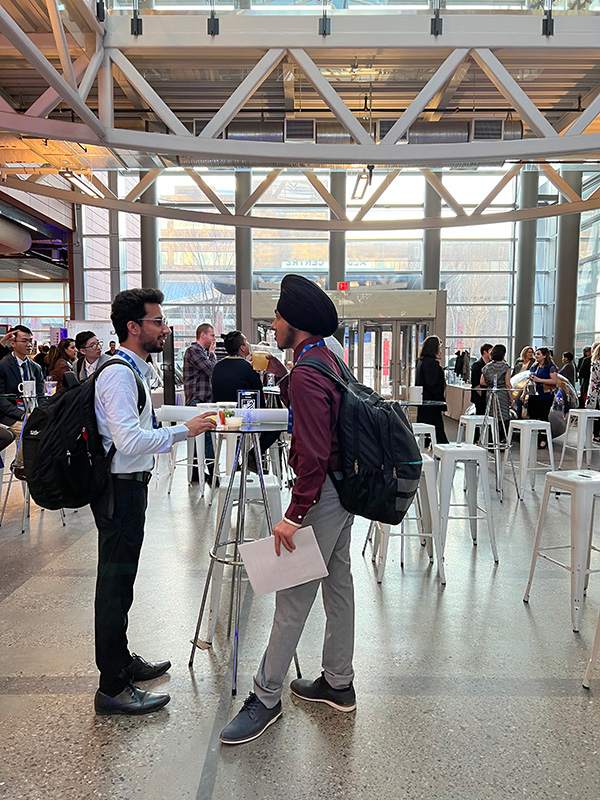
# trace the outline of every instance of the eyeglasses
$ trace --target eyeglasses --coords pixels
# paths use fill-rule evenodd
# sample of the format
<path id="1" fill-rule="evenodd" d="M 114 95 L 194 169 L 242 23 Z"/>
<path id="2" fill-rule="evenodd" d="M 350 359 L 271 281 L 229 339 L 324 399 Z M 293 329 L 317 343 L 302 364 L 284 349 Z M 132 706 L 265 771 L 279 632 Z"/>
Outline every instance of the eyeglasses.
<path id="1" fill-rule="evenodd" d="M 162 317 L 163 318 L 142 318 L 137 320 L 138 322 L 142 322 L 146 321 L 154 323 L 158 327 L 166 326 L 169 327 L 169 323 L 166 318 Z"/>
<path id="2" fill-rule="evenodd" d="M 103 346 L 103 341 L 99 341 L 80 348 L 81 349 L 101 349 Z"/>

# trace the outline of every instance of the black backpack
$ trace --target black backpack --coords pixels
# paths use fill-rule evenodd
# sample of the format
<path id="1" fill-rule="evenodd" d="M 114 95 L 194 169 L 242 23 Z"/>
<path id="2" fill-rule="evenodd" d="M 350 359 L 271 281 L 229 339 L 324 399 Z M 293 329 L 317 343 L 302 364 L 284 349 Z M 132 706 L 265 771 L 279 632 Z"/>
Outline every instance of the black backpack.
<path id="1" fill-rule="evenodd" d="M 385 400 L 371 388 L 359 383 L 343 361 L 336 359 L 342 373 L 342 378 L 321 359 L 311 356 L 302 358 L 294 369 L 305 366 L 315 369 L 343 388 L 337 426 L 337 430 L 341 459 L 341 474 L 337 472 L 331 475 L 342 505 L 348 512 L 376 521 L 393 525 L 401 522 L 411 504 L 418 487 L 422 464 L 422 457 L 410 425 L 399 404 L 394 401 Z"/>
<path id="2" fill-rule="evenodd" d="M 114 364 L 124 365 L 134 373 L 138 387 L 138 412 L 142 411 L 147 400 L 144 383 L 128 363 L 118 358 L 107 362 L 82 383 L 52 397 L 33 410 L 26 423 L 23 433 L 23 455 L 26 478 L 32 498 L 38 506 L 52 510 L 67 508 L 80 508 L 92 502 L 105 489 L 110 473 L 110 465 L 116 449 L 114 443 L 106 454 L 98 429 L 94 405 L 96 380 L 102 371 Z"/>

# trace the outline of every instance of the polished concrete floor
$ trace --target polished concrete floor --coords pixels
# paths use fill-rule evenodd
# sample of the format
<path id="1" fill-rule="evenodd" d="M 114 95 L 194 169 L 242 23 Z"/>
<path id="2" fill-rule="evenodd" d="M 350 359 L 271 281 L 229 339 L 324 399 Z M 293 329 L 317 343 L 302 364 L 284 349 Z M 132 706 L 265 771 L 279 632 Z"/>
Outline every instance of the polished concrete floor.
<path id="1" fill-rule="evenodd" d="M 95 533 L 90 511 L 67 512 L 65 528 L 58 513 L 33 510 L 25 534 L 21 534 L 21 487 L 13 487 L 0 537 L 0 798 L 38 800 L 103 798 L 113 800 L 245 799 L 350 798 L 469 800 L 600 797 L 600 668 L 589 692 L 581 687 L 600 608 L 600 578 L 592 575 L 579 635 L 571 631 L 568 573 L 544 562 L 538 567 L 529 606 L 522 603 L 543 481 L 519 503 L 509 482 L 503 504 L 494 496 L 494 517 L 500 561 L 495 566 L 483 524 L 478 547 L 472 546 L 466 522 L 451 521 L 446 558 L 447 586 L 442 587 L 417 538 L 408 541 L 404 570 L 399 565 L 399 539 L 392 540 L 384 583 L 377 585 L 370 554 L 361 555 L 367 523 L 355 522 L 352 557 L 357 601 L 356 676 L 358 710 L 352 715 L 301 702 L 284 690 L 282 719 L 257 741 L 234 749 L 219 745 L 218 732 L 243 701 L 268 636 L 274 597 L 255 597 L 244 583 L 238 697 L 231 698 L 231 650 L 222 613 L 213 649 L 198 651 L 193 672 L 187 669 L 190 645 L 207 567 L 207 548 L 214 531 L 215 506 L 209 508 L 181 469 L 176 472 L 173 493 L 167 497 L 165 480 L 152 483 L 146 536 L 130 622 L 131 648 L 149 659 L 172 659 L 172 671 L 154 685 L 172 694 L 168 708 L 143 718 L 96 717 L 91 706 L 97 679 L 93 660 L 92 611 L 96 554 Z M 318 598 L 297 651 L 305 677 L 318 676 L 324 617 Z M 552 500 L 547 542 L 566 543 L 569 535 L 569 499 Z M 456 473 L 455 497 L 462 500 L 462 474 Z"/>

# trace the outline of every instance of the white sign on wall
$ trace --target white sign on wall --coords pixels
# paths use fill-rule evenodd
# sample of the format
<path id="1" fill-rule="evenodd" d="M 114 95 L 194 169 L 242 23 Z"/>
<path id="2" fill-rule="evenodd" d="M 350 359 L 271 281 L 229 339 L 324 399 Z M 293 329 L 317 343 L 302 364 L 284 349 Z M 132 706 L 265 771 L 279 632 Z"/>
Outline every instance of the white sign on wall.
<path id="1" fill-rule="evenodd" d="M 111 321 L 67 320 L 68 334 L 70 338 L 75 338 L 77 334 L 83 331 L 92 331 L 103 344 L 103 351 L 109 350 L 109 341 L 114 340 L 118 344 L 118 340 L 112 323 Z"/>

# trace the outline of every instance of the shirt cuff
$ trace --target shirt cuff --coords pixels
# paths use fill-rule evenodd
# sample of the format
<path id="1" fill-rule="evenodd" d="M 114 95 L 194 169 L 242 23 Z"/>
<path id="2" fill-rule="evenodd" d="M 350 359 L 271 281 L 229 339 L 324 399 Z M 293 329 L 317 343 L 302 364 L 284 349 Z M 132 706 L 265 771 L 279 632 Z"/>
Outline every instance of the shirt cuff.
<path id="1" fill-rule="evenodd" d="M 190 433 L 189 429 L 183 424 L 178 424 L 167 429 L 171 432 L 173 443 L 178 443 L 187 439 Z"/>
<path id="2" fill-rule="evenodd" d="M 298 528 L 302 527 L 302 523 L 300 522 L 295 522 L 291 520 L 286 516 L 283 516 L 283 521 L 294 526 Z"/>
<path id="3" fill-rule="evenodd" d="M 304 518 L 308 512 L 308 509 L 296 503 L 292 502 L 285 513 L 284 519 L 292 524 L 297 525 L 300 527 L 303 523 Z"/>

